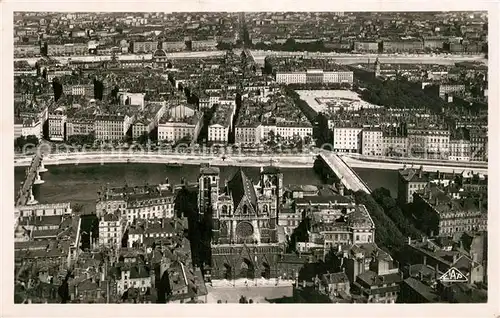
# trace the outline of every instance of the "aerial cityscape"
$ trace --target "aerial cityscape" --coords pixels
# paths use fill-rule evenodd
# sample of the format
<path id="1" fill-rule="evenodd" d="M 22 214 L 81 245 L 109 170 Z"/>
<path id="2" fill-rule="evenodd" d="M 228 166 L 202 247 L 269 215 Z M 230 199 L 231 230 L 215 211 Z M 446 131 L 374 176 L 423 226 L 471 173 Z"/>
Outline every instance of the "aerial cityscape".
<path id="1" fill-rule="evenodd" d="M 213 303 L 486 303 L 488 299 L 487 216 L 488 212 L 488 12 L 442 12 L 128 12 L 14 12 L 14 137 L 15 213 L 14 236 L 14 302 L 18 304 L 67 303 Z"/>

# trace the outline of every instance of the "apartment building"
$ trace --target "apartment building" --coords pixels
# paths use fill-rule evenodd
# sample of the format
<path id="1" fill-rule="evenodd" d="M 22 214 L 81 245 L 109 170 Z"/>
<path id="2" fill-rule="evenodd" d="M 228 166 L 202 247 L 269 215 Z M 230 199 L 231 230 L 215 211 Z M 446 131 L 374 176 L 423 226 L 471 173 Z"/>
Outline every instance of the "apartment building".
<path id="1" fill-rule="evenodd" d="M 196 141 L 201 130 L 203 118 L 202 114 L 197 112 L 192 111 L 192 115 L 188 115 L 183 117 L 179 116 L 175 116 L 175 111 L 165 114 L 160 120 L 158 126 L 158 140 L 163 141 L 176 142 L 184 138 L 189 138 L 193 141 Z"/>
<path id="2" fill-rule="evenodd" d="M 276 124 L 275 131 L 276 133 L 286 139 L 291 138 L 298 136 L 303 139 L 306 137 L 312 137 L 313 129 L 311 124 L 307 122 L 299 123 L 300 122 L 294 123 L 283 123 Z M 270 130 L 274 128 L 273 126 L 270 126 Z"/>
<path id="3" fill-rule="evenodd" d="M 358 52 L 378 52 L 379 50 L 379 43 L 374 41 L 370 42 L 365 42 L 358 41 L 354 42 L 354 50 Z"/>
<path id="4" fill-rule="evenodd" d="M 364 128 L 361 133 L 361 154 L 365 155 L 376 156 L 383 156 L 383 131 L 379 128 Z"/>
<path id="5" fill-rule="evenodd" d="M 130 224 L 139 219 L 174 218 L 174 202 L 175 196 L 167 179 L 165 183 L 155 186 L 112 188 L 107 188 L 98 192 L 98 201 L 96 204 L 96 213 L 98 217 L 106 215 L 107 211 L 117 211 L 124 220 Z"/>
<path id="6" fill-rule="evenodd" d="M 488 161 L 488 134 L 487 130 L 483 129 L 470 129 L 470 141 L 471 145 L 470 154 L 470 161 Z"/>
<path id="7" fill-rule="evenodd" d="M 174 237 L 176 233 L 175 224 L 174 219 L 161 217 L 163 218 L 144 220 L 140 220 L 130 225 L 128 235 L 128 247 L 131 248 L 135 245 L 142 246 L 150 246 L 148 241 L 158 239 L 162 240 Z"/>
<path id="8" fill-rule="evenodd" d="M 149 133 L 148 126 L 149 128 L 149 123 L 147 120 L 143 119 L 136 119 L 134 123 L 131 126 L 131 134 L 133 139 L 135 140 L 137 139 L 145 133 Z"/>
<path id="9" fill-rule="evenodd" d="M 15 207 L 15 215 L 16 219 L 19 217 L 24 218 L 33 217 L 56 216 L 66 216 L 72 214 L 72 210 L 69 202 L 67 203 L 43 204 L 36 204 L 32 205 L 20 206 Z"/>
<path id="10" fill-rule="evenodd" d="M 95 136 L 97 140 L 106 141 L 110 141 L 119 140 L 123 139 L 130 126 L 133 119 L 127 115 L 97 115 L 95 121 Z"/>
<path id="11" fill-rule="evenodd" d="M 137 93 L 123 92 L 119 92 L 118 95 L 118 99 L 120 103 L 120 105 L 134 105 L 139 106 L 141 110 L 144 110 L 145 105 L 144 96 L 145 98 L 145 93 Z"/>
<path id="12" fill-rule="evenodd" d="M 16 58 L 31 57 L 35 57 L 40 56 L 41 52 L 40 50 L 40 46 L 37 44 L 15 44 L 14 47 L 14 57 Z"/>
<path id="13" fill-rule="evenodd" d="M 465 85 L 459 84 L 443 84 L 439 85 L 439 96 L 442 98 L 444 98 L 446 94 L 461 93 L 465 92 Z"/>
<path id="14" fill-rule="evenodd" d="M 23 120 L 19 118 L 14 118 L 14 138 L 16 139 L 22 136 L 22 134 Z"/>
<path id="15" fill-rule="evenodd" d="M 278 216 L 278 225 L 283 228 L 284 234 L 286 239 L 289 239 L 292 234 L 294 229 L 298 227 L 302 220 L 303 211 L 295 208 L 291 205 L 282 207 Z"/>
<path id="16" fill-rule="evenodd" d="M 162 42 L 161 48 L 167 52 L 176 52 L 183 51 L 186 49 L 186 45 L 184 41 L 168 41 L 166 42 Z"/>
<path id="17" fill-rule="evenodd" d="M 404 135 L 392 133 L 384 131 L 382 137 L 382 156 L 391 156 L 400 157 L 407 156 L 408 152 L 408 137 Z"/>
<path id="18" fill-rule="evenodd" d="M 202 51 L 215 50 L 217 45 L 217 42 L 214 40 L 193 40 L 191 43 L 193 52 L 194 51 Z"/>
<path id="19" fill-rule="evenodd" d="M 99 245 L 109 247 L 120 248 L 122 243 L 123 236 L 126 229 L 126 221 L 121 215 L 120 211 L 116 211 L 105 214 L 100 220 L 99 223 Z"/>
<path id="20" fill-rule="evenodd" d="M 399 170 L 398 179 L 398 199 L 401 203 L 405 204 L 413 202 L 413 194 L 420 190 L 424 189 L 430 181 L 428 173 L 425 173 L 422 168 L 418 169 L 410 168 L 406 168 Z"/>
<path id="21" fill-rule="evenodd" d="M 89 55 L 88 44 L 86 43 L 75 43 L 57 44 L 47 43 L 47 55 L 52 56 L 58 56 L 85 55 Z"/>
<path id="22" fill-rule="evenodd" d="M 341 195 L 329 195 L 327 196 L 309 196 L 295 199 L 295 213 L 307 217 L 311 220 L 311 226 L 309 230 L 309 241 L 298 244 L 298 249 L 302 252 L 310 252 L 309 248 L 314 248 L 323 250 L 325 254 L 341 245 L 351 243 L 360 244 L 373 242 L 375 237 L 375 226 L 364 205 L 357 205 L 348 197 Z M 344 214 L 343 221 L 339 221 Z"/>
<path id="23" fill-rule="evenodd" d="M 147 192 L 139 193 L 129 193 L 127 196 L 125 213 L 125 217 L 128 222 L 131 223 L 138 219 L 142 219 L 146 220 L 150 219 L 167 218 L 174 218 L 174 201 L 175 197 L 170 187 L 152 187 Z"/>
<path id="24" fill-rule="evenodd" d="M 61 108 L 57 108 L 54 112 L 49 114 L 48 120 L 49 124 L 49 139 L 53 141 L 61 141 L 65 140 L 66 136 L 65 137 L 66 123 L 67 117 Z"/>
<path id="25" fill-rule="evenodd" d="M 331 202 L 331 206 L 323 208 L 319 211 L 309 212 L 313 219 L 310 231 L 311 232 L 309 242 L 318 245 L 323 245 L 324 253 L 328 253 L 332 248 L 336 248 L 340 245 L 351 243 L 358 244 L 374 243 L 375 233 L 375 226 L 364 205 L 355 206 L 350 202 L 345 204 L 345 206 Z M 345 222 L 338 222 L 334 219 L 334 215 L 340 216 L 343 207 L 347 210 L 345 218 Z"/>
<path id="26" fill-rule="evenodd" d="M 353 72 L 346 71 L 342 71 L 330 72 L 332 71 L 315 70 L 311 69 L 311 70 L 302 71 L 276 72 L 275 78 L 277 83 L 292 84 L 315 83 L 353 83 Z"/>
<path id="27" fill-rule="evenodd" d="M 423 40 L 423 44 L 424 48 L 437 49 L 442 49 L 444 48 L 444 44 L 447 40 L 444 38 L 438 38 L 428 37 L 424 37 Z"/>
<path id="28" fill-rule="evenodd" d="M 360 153 L 362 135 L 361 133 L 363 129 L 356 127 L 340 127 L 336 126 L 338 127 L 333 127 L 333 145 L 334 151 L 355 153 Z"/>
<path id="29" fill-rule="evenodd" d="M 260 143 L 260 134 L 258 134 L 257 129 L 260 125 L 257 123 L 246 123 L 242 124 L 237 124 L 235 128 L 235 143 L 238 144 L 251 144 Z"/>
<path id="30" fill-rule="evenodd" d="M 42 136 L 43 130 L 43 125 L 40 119 L 34 118 L 28 118 L 23 120 L 23 122 L 21 130 L 21 134 L 22 136 L 26 136 L 33 135 L 39 138 Z"/>
<path id="31" fill-rule="evenodd" d="M 449 155 L 450 132 L 444 129 L 426 128 L 410 128 L 408 132 L 409 154 L 414 157 L 423 158 L 447 160 Z"/>
<path id="32" fill-rule="evenodd" d="M 471 144 L 469 140 L 461 139 L 451 139 L 449 145 L 450 150 L 449 155 L 449 160 L 458 161 L 470 161 L 470 156 Z"/>
<path id="33" fill-rule="evenodd" d="M 157 50 L 158 46 L 158 42 L 156 41 L 134 41 L 132 45 L 132 49 L 134 54 L 145 53 L 153 53 Z"/>
<path id="34" fill-rule="evenodd" d="M 396 41 L 383 41 L 383 51 L 388 53 L 395 52 L 401 52 L 422 51 L 424 47 L 423 41 L 419 40 L 400 40 Z"/>
<path id="35" fill-rule="evenodd" d="M 94 118 L 88 117 L 83 117 L 77 116 L 79 117 L 68 117 L 66 121 L 66 137 L 77 135 L 88 135 L 94 132 L 95 127 L 95 123 Z"/>
<path id="36" fill-rule="evenodd" d="M 467 197 L 456 199 L 442 189 L 434 186 L 429 186 L 415 193 L 413 202 L 420 214 L 416 216 L 422 229 L 429 235 L 435 235 L 448 237 L 461 234 L 466 232 L 487 231 L 487 215 L 488 211 L 487 204 L 487 199 L 480 196 L 474 197 Z"/>
<path id="37" fill-rule="evenodd" d="M 229 134 L 230 130 L 232 129 L 232 125 L 235 112 L 235 107 L 232 105 L 228 106 L 224 105 L 219 105 L 214 114 L 208 127 L 208 141 L 215 143 L 222 143 L 224 144 L 228 142 Z"/>
<path id="38" fill-rule="evenodd" d="M 63 83 L 63 93 L 68 96 L 86 96 L 92 98 L 94 97 L 94 86 L 91 84 L 78 84 L 74 85 L 68 84 L 67 85 Z"/>
<path id="39" fill-rule="evenodd" d="M 277 72 L 275 76 L 275 79 L 277 83 L 291 84 L 295 84 L 306 83 L 306 73 L 304 72 Z"/>

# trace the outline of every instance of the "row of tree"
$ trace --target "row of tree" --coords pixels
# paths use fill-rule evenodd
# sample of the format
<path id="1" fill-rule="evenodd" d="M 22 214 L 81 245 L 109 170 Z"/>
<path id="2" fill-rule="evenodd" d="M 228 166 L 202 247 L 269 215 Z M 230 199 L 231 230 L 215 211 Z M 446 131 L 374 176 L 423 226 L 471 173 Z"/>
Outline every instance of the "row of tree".
<path id="1" fill-rule="evenodd" d="M 30 145 L 37 146 L 39 143 L 39 138 L 34 135 L 29 135 L 27 136 L 21 136 L 15 139 L 14 141 L 14 145 L 15 149 L 22 150 L 26 145 Z"/>
<path id="2" fill-rule="evenodd" d="M 302 83 L 288 84 L 287 86 L 292 89 L 297 90 L 347 90 L 351 89 L 351 84 L 346 82 L 342 83 Z"/>
<path id="3" fill-rule="evenodd" d="M 358 91 L 363 99 L 373 104 L 395 108 L 400 108 L 419 109 L 424 105 L 429 109 L 435 113 L 441 113 L 445 103 L 442 99 L 437 96 L 426 94 L 421 88 L 410 82 L 404 77 L 398 76 L 396 80 L 390 80 L 382 81 L 375 79 L 371 81 L 367 81 L 363 83 L 363 87 L 367 89 Z"/>
<path id="4" fill-rule="evenodd" d="M 93 145 L 95 141 L 95 136 L 92 132 L 91 134 L 83 135 L 72 135 L 68 137 L 67 142 L 67 143 L 71 144 L 82 145 Z"/>
<path id="5" fill-rule="evenodd" d="M 337 48 L 329 47 L 325 46 L 325 43 L 321 40 L 310 42 L 298 42 L 294 39 L 290 38 L 283 43 L 282 44 L 278 43 L 266 44 L 262 42 L 257 43 L 251 47 L 258 50 L 268 50 L 281 51 L 298 52 L 304 51 L 311 52 L 330 52 L 345 51 Z"/>
<path id="6" fill-rule="evenodd" d="M 392 220 L 404 236 L 408 237 L 416 238 L 420 238 L 422 234 L 410 221 L 407 216 L 405 216 L 402 210 L 394 198 L 393 199 L 389 190 L 385 188 L 379 188 L 372 191 L 372 196 L 384 211 L 387 216 Z"/>
<path id="7" fill-rule="evenodd" d="M 392 255 L 397 255 L 403 246 L 404 242 L 406 241 L 405 237 L 390 217 L 386 215 L 383 209 L 370 194 L 368 194 L 363 191 L 358 191 L 353 194 L 357 204 L 363 204 L 372 218 L 376 228 L 375 243 L 381 248 L 387 250 Z"/>
<path id="8" fill-rule="evenodd" d="M 224 42 L 218 42 L 217 49 L 222 50 L 230 50 L 236 48 L 241 48 L 244 44 L 246 48 L 260 50 L 286 51 L 293 52 L 301 52 L 305 51 L 310 52 L 341 52 L 352 51 L 352 46 L 347 49 L 343 49 L 338 47 L 327 46 L 322 40 L 313 41 L 309 42 L 297 42 L 294 38 L 289 38 L 283 43 L 273 43 L 267 44 L 263 42 L 254 43 L 249 39 L 245 41 L 240 40 L 234 43 Z"/>

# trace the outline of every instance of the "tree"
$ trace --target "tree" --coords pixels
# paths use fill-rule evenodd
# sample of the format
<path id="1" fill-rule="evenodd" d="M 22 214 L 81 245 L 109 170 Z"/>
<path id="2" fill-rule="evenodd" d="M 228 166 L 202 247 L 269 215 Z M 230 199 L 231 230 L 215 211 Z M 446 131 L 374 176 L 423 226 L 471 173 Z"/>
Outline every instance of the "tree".
<path id="1" fill-rule="evenodd" d="M 405 237 L 420 238 L 421 234 L 410 221 L 403 213 L 403 212 L 394 198 L 392 198 L 389 190 L 385 188 L 379 188 L 372 191 L 372 196 L 375 200 L 382 208 L 387 216 L 390 218 Z"/>
<path id="2" fill-rule="evenodd" d="M 307 242 L 309 239 L 309 235 L 310 221 L 309 217 L 305 217 L 293 231 L 287 248 L 287 252 L 290 253 L 295 252 L 296 248 L 296 243 L 299 242 Z"/>
<path id="3" fill-rule="evenodd" d="M 381 207 L 377 203 L 372 196 L 362 191 L 358 191 L 353 194 L 357 204 L 363 204 L 366 208 L 372 218 L 376 228 L 377 229 L 376 242 L 381 248 L 385 248 L 393 254 L 393 252 L 397 252 L 401 248 L 405 238 L 401 232 L 390 218 L 386 215 Z"/>
<path id="4" fill-rule="evenodd" d="M 27 142 L 25 137 L 23 136 L 21 136 L 15 139 L 15 147 L 21 149 L 25 146 Z"/>
<path id="5" fill-rule="evenodd" d="M 149 140 L 149 134 L 147 132 L 143 132 L 139 137 L 138 139 L 138 143 L 142 145 L 146 145 Z"/>
<path id="6" fill-rule="evenodd" d="M 84 205 L 80 204 L 76 203 L 78 204 L 74 204 L 72 208 L 72 211 L 76 214 L 77 214 L 83 211 L 83 206 Z"/>
<path id="7" fill-rule="evenodd" d="M 26 144 L 30 144 L 36 146 L 39 144 L 39 138 L 34 135 L 28 135 L 26 138 Z"/>
<path id="8" fill-rule="evenodd" d="M 239 300 L 239 303 L 248 303 L 248 302 L 245 296 L 242 295 Z"/>
<path id="9" fill-rule="evenodd" d="M 223 42 L 218 42 L 217 46 L 216 46 L 218 50 L 231 50 L 233 49 L 233 45 L 231 43 Z"/>
<path id="10" fill-rule="evenodd" d="M 270 146 L 272 146 L 276 145 L 276 135 L 274 131 L 272 130 L 270 130 L 268 134 L 268 137 Z"/>

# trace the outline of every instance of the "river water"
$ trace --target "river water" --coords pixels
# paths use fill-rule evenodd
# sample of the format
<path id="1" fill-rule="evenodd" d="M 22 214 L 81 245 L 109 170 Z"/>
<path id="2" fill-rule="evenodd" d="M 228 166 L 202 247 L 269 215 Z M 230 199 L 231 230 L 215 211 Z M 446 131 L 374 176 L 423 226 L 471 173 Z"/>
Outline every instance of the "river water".
<path id="1" fill-rule="evenodd" d="M 112 186 L 122 186 L 126 183 L 131 186 L 135 185 L 156 184 L 163 182 L 167 176 L 171 184 L 179 184 L 182 176 L 189 182 L 196 182 L 199 172 L 199 166 L 193 166 L 185 165 L 181 167 L 167 166 L 163 164 L 82 164 L 73 165 L 47 166 L 48 172 L 43 174 L 44 184 L 40 187 L 41 203 L 69 202 L 83 204 L 85 211 L 90 211 L 94 208 L 98 189 L 102 186 L 108 184 Z M 389 170 L 379 170 L 356 168 L 355 170 L 362 179 L 367 183 L 370 188 L 387 187 L 395 197 L 397 190 L 397 172 Z M 321 177 L 315 173 L 312 168 L 281 168 L 284 175 L 284 184 L 322 184 Z M 220 167 L 221 177 L 221 184 L 233 176 L 239 167 Z M 254 182 L 258 182 L 259 168 L 243 167 L 244 171 Z M 17 167 L 15 171 L 16 191 L 24 177 L 24 167 Z"/>

